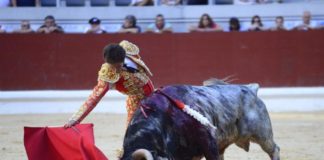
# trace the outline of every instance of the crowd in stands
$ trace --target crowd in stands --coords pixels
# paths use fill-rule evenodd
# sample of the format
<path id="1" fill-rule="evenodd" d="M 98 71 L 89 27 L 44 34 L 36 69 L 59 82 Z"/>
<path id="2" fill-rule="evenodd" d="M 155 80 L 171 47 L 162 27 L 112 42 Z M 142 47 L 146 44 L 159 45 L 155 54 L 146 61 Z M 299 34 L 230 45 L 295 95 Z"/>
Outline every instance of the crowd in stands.
<path id="1" fill-rule="evenodd" d="M 193 25 L 188 28 L 188 32 L 217 32 L 228 31 L 230 32 L 235 31 L 288 31 L 284 24 L 284 17 L 278 15 L 275 19 L 275 25 L 267 29 L 263 24 L 261 17 L 259 15 L 255 15 L 251 18 L 251 22 L 249 27 L 245 30 L 241 28 L 240 20 L 235 17 L 230 18 L 228 22 L 229 29 L 225 29 L 220 25 L 215 22 L 209 14 L 206 13 L 201 16 L 199 21 L 197 25 Z M 155 18 L 155 22 L 149 25 L 143 29 L 137 25 L 137 18 L 133 15 L 127 15 L 125 18 L 123 23 L 120 28 L 116 33 L 134 33 L 132 34 L 141 33 L 173 33 L 172 25 L 166 21 L 162 14 L 158 14 Z M 29 20 L 22 20 L 21 25 L 19 29 L 13 31 L 12 33 L 43 33 L 47 34 L 50 33 L 64 33 L 63 28 L 56 23 L 54 16 L 50 15 L 44 18 L 44 23 L 35 31 L 31 29 Z M 312 20 L 311 11 L 304 11 L 301 19 L 302 19 L 301 23 L 294 26 L 291 30 L 303 30 L 301 31 L 311 30 L 324 29 L 324 24 L 317 24 Z M 108 33 L 101 25 L 101 21 L 98 17 L 93 17 L 88 21 L 89 27 L 84 33 L 88 33 L 99 34 Z M 6 33 L 6 31 L 0 26 L 0 33 Z"/>
<path id="2" fill-rule="evenodd" d="M 268 28 L 264 27 L 261 17 L 258 15 L 254 15 L 251 20 L 251 23 L 247 30 L 248 31 L 285 31 L 289 30 L 284 26 L 284 17 L 278 15 L 275 19 L 275 26 Z M 222 27 L 214 22 L 211 17 L 207 14 L 203 14 L 200 19 L 199 23 L 197 26 L 193 26 L 188 30 L 191 32 L 207 32 L 220 31 L 224 31 Z M 324 26 L 317 24 L 312 21 L 311 20 L 311 13 L 308 11 L 304 11 L 303 15 L 302 16 L 302 23 L 298 24 L 290 30 L 303 30 L 303 31 L 307 30 L 324 29 Z M 228 31 L 242 31 L 240 21 L 237 17 L 231 17 L 229 21 L 229 25 Z"/>
<path id="3" fill-rule="evenodd" d="M 147 6 L 158 5 L 174 6 L 179 5 L 207 5 L 209 1 L 207 0 L 114 0 L 116 6 Z M 55 7 L 57 2 L 56 0 L 0 0 L 0 7 L 27 7 L 38 6 Z M 255 4 L 278 3 L 283 3 L 298 2 L 298 1 L 302 2 L 321 1 L 319 0 L 213 0 L 212 3 L 216 5 L 231 4 Z M 87 0 L 65 0 L 65 6 L 85 6 L 85 1 Z M 91 6 L 109 6 L 109 1 L 111 0 L 89 0 Z M 61 4 L 61 0 L 59 1 Z"/>
<path id="4" fill-rule="evenodd" d="M 11 33 L 42 33 L 46 34 L 53 33 L 64 33 L 64 31 L 62 27 L 56 24 L 54 16 L 48 15 L 50 16 L 46 16 L 44 20 L 44 24 L 42 25 L 35 31 L 30 27 L 30 22 L 27 20 L 22 20 L 21 23 L 20 28 L 16 30 L 15 30 Z M 0 24 L 0 33 L 6 33 L 6 31 L 2 29 Z"/>

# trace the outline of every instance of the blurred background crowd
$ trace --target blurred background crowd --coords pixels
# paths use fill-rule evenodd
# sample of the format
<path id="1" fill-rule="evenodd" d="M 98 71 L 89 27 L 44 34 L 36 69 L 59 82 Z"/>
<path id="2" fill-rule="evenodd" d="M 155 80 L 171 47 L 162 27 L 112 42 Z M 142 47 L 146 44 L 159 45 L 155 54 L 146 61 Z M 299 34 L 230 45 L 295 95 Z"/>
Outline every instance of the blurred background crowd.
<path id="1" fill-rule="evenodd" d="M 14 8 L 18 9 L 19 13 L 25 13 L 30 16 L 16 16 L 11 19 L 7 15 L 0 16 L 0 33 L 92 33 L 96 34 L 115 33 L 161 33 L 184 32 L 211 32 L 252 31 L 277 31 L 300 30 L 311 30 L 324 29 L 324 22 L 323 15 L 317 14 L 315 19 L 313 19 L 311 7 L 308 9 L 299 9 L 304 5 L 312 4 L 323 6 L 324 1 L 320 0 L 0 0 L 0 9 L 4 15 Z M 254 6 L 258 5 L 264 8 L 272 7 L 274 12 L 270 14 L 265 11 L 258 9 L 259 13 L 253 12 L 255 14 L 241 16 L 243 11 L 235 10 L 248 6 L 246 5 Z M 55 14 L 60 12 L 69 13 L 63 10 L 73 11 L 72 8 L 77 8 L 77 12 L 83 8 L 87 16 L 73 16 L 73 18 L 61 18 L 62 14 L 57 22 Z M 286 4 L 298 5 L 298 13 L 293 15 L 289 14 L 282 15 L 276 8 Z M 214 15 L 215 12 L 208 12 L 216 7 L 221 7 L 228 8 L 232 14 L 223 16 L 221 10 L 216 12 L 220 15 Z M 104 10 L 95 12 L 92 16 L 90 11 L 99 9 L 113 10 L 119 18 L 114 19 L 114 15 L 104 16 L 100 14 L 106 14 Z M 42 18 L 36 18 L 32 15 L 40 12 L 33 13 L 28 9 L 39 9 L 44 14 Z M 193 16 L 189 14 L 184 16 L 172 16 L 172 12 L 190 12 Z M 146 10 L 152 10 L 151 15 L 142 15 L 150 12 Z M 146 12 L 142 14 L 140 8 L 144 8 Z M 148 6 L 138 8 L 132 6 Z M 236 6 L 236 8 L 229 8 L 229 6 Z M 266 21 L 262 21 L 265 14 Z M 44 9 L 49 9 L 45 14 Z M 59 25 L 61 20 L 64 25 Z M 290 20 L 286 23 L 286 17 Z M 76 22 L 75 17 L 79 18 Z M 72 14 L 78 15 L 76 12 Z M 192 10 L 191 12 L 185 10 Z"/>

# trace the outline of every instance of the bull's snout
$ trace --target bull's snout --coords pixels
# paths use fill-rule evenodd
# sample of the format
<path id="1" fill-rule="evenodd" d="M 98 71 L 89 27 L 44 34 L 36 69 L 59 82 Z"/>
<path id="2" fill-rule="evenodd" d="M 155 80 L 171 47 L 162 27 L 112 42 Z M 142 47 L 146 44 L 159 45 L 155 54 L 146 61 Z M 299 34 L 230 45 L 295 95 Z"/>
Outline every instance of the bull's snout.
<path id="1" fill-rule="evenodd" d="M 132 160 L 153 160 L 153 156 L 152 155 L 148 150 L 144 149 L 139 149 L 135 151 L 132 155 Z"/>

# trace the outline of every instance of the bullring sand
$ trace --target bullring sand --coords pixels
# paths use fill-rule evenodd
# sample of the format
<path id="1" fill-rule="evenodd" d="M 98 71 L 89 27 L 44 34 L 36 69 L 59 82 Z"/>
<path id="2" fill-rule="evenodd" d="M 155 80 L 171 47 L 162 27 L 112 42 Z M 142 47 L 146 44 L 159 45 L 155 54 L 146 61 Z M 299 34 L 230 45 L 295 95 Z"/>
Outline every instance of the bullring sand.
<path id="1" fill-rule="evenodd" d="M 276 143 L 281 147 L 281 160 L 323 160 L 324 144 L 324 112 L 310 112 L 306 113 L 297 112 L 295 113 L 270 113 Z M 26 160 L 27 158 L 24 148 L 23 141 L 23 126 L 56 126 L 64 124 L 67 119 L 69 118 L 70 114 L 41 114 L 39 115 L 31 114 L 21 115 L 0 115 L 0 160 Z M 126 125 L 126 115 L 122 114 L 105 114 L 93 113 L 88 116 L 83 123 L 94 123 L 94 128 L 96 145 L 101 149 L 110 160 L 116 160 L 116 150 L 121 148 Z M 232 144 L 225 152 L 225 160 L 265 160 L 269 159 L 265 152 L 257 145 L 252 143 L 252 144 L 248 153 Z"/>

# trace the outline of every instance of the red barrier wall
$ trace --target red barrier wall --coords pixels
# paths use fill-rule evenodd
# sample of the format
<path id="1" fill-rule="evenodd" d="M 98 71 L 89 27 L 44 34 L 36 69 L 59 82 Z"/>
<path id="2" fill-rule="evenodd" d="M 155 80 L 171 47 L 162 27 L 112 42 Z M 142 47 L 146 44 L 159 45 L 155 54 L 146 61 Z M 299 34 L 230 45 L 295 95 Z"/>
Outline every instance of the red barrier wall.
<path id="1" fill-rule="evenodd" d="M 140 47 L 142 57 L 154 74 L 153 80 L 156 86 L 184 83 L 189 84 L 200 84 L 203 80 L 213 77 L 223 78 L 230 75 L 234 75 L 237 83 L 257 82 L 264 86 L 270 87 L 287 86 L 324 86 L 324 31 L 310 31 L 308 32 L 251 32 L 229 33 L 203 33 L 181 34 L 141 34 L 137 35 L 115 34 L 100 35 L 70 34 L 56 34 L 48 35 L 32 34 L 28 35 L 6 34 L 0 34 L 0 90 L 59 89 L 91 89 L 96 83 L 98 70 L 103 62 L 102 55 L 102 49 L 106 44 L 126 39 L 135 43 Z"/>

